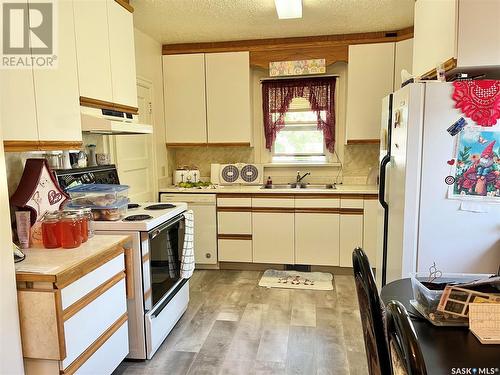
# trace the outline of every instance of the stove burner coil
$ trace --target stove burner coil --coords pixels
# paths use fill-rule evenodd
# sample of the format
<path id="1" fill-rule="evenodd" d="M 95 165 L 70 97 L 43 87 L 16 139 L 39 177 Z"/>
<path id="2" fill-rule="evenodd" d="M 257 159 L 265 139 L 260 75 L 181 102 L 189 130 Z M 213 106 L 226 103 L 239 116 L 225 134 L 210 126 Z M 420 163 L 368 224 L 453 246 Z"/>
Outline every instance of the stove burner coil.
<path id="1" fill-rule="evenodd" d="M 166 209 L 175 208 L 176 206 L 172 204 L 154 204 L 156 205 L 151 205 L 144 208 L 146 210 L 161 210 Z"/>
<path id="2" fill-rule="evenodd" d="M 153 217 L 149 215 L 141 214 L 137 215 L 132 215 L 127 217 L 122 220 L 127 221 L 143 221 L 148 219 L 152 219 Z"/>

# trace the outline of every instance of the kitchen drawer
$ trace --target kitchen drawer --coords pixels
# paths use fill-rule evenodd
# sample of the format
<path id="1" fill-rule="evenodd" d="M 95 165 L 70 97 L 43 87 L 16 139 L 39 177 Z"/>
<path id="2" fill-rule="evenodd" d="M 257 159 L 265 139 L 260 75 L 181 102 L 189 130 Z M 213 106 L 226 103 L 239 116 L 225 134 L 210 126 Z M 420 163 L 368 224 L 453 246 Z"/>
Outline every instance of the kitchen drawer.
<path id="1" fill-rule="evenodd" d="M 61 291 L 62 308 L 65 309 L 111 278 L 124 270 L 124 258 L 123 254 L 120 254 L 100 267 L 87 274 L 64 288 Z"/>
<path id="2" fill-rule="evenodd" d="M 294 208 L 294 196 L 288 196 L 286 197 L 266 198 L 262 198 L 256 197 L 252 198 L 252 207 L 261 208 Z"/>
<path id="3" fill-rule="evenodd" d="M 295 197 L 295 208 L 340 208 L 340 199 L 336 198 L 305 198 Z"/>
<path id="4" fill-rule="evenodd" d="M 218 234 L 252 234 L 252 212 L 218 212 Z"/>
<path id="5" fill-rule="evenodd" d="M 341 208 L 358 208 L 363 209 L 364 205 L 364 203 L 363 199 L 357 199 L 345 198 L 347 199 L 341 198 L 340 205 L 341 203 Z"/>
<path id="6" fill-rule="evenodd" d="M 123 274 L 121 279 L 81 309 L 77 305 L 77 310 L 67 309 L 63 312 L 64 322 L 64 333 L 66 349 L 66 357 L 62 362 L 62 367 L 67 368 L 75 360 L 105 332 L 122 316 L 127 313 L 126 296 L 126 286 Z M 86 301 L 81 302 L 82 306 Z M 114 279 L 111 283 L 116 282 Z"/>
<path id="7" fill-rule="evenodd" d="M 107 340 L 103 342 L 101 346 L 73 373 L 79 375 L 111 374 L 118 366 L 128 354 L 128 322 L 124 321 L 118 328 Z M 63 374 L 70 373 L 70 371 L 63 371 Z"/>
<path id="8" fill-rule="evenodd" d="M 252 254 L 252 240 L 246 239 L 239 239 L 235 240 L 231 239 L 219 239 L 218 242 L 219 261 L 236 262 L 252 262 L 253 259 Z"/>
<path id="9" fill-rule="evenodd" d="M 252 205 L 252 199 L 249 194 L 249 196 L 248 197 L 244 197 L 226 198 L 227 197 L 221 198 L 217 198 L 217 206 L 220 207 L 251 207 Z"/>

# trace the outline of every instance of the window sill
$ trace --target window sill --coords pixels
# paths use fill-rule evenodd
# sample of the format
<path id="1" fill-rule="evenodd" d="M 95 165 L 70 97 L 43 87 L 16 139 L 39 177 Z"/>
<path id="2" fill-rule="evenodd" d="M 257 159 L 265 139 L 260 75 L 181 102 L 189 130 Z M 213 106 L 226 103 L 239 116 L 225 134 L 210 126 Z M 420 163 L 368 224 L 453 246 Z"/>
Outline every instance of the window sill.
<path id="1" fill-rule="evenodd" d="M 263 165 L 266 168 L 277 168 L 298 167 L 340 167 L 342 163 L 336 162 L 331 163 L 327 162 L 274 162 L 272 163 L 267 163 Z"/>

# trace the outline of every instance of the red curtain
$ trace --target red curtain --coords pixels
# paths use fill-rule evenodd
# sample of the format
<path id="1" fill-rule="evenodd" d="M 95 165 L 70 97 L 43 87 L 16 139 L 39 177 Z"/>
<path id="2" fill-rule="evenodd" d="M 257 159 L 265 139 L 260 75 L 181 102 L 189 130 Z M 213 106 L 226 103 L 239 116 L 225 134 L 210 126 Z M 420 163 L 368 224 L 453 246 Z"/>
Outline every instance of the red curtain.
<path id="1" fill-rule="evenodd" d="M 313 78 L 302 78 L 270 80 L 262 82 L 263 113 L 264 117 L 264 130 L 266 141 L 266 148 L 271 150 L 277 134 L 284 126 L 285 115 L 293 98 L 300 97 L 308 99 L 312 110 L 317 114 L 317 124 L 318 130 L 322 130 L 327 148 L 332 153 L 335 145 L 335 123 L 334 100 L 336 77 L 315 77 Z M 327 114 L 322 119 L 321 111 Z"/>

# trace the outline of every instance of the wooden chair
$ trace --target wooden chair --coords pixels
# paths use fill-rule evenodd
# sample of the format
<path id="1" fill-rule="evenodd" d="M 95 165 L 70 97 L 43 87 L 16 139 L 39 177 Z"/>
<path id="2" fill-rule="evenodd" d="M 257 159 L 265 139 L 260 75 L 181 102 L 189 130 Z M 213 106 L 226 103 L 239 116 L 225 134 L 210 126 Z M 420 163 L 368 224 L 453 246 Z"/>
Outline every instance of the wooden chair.
<path id="1" fill-rule="evenodd" d="M 386 308 L 386 317 L 387 335 L 389 344 L 392 370 L 392 375 L 426 375 L 427 373 L 425 364 L 421 350 L 412 324 L 409 316 L 404 306 L 398 301 L 390 301 Z"/>
<path id="2" fill-rule="evenodd" d="M 375 281 L 369 261 L 364 251 L 360 248 L 356 248 L 352 253 L 354 275 L 360 311 L 368 365 L 369 375 L 386 375 L 391 374 L 390 357 L 385 333 L 384 316 L 384 308 L 376 287 Z"/>

